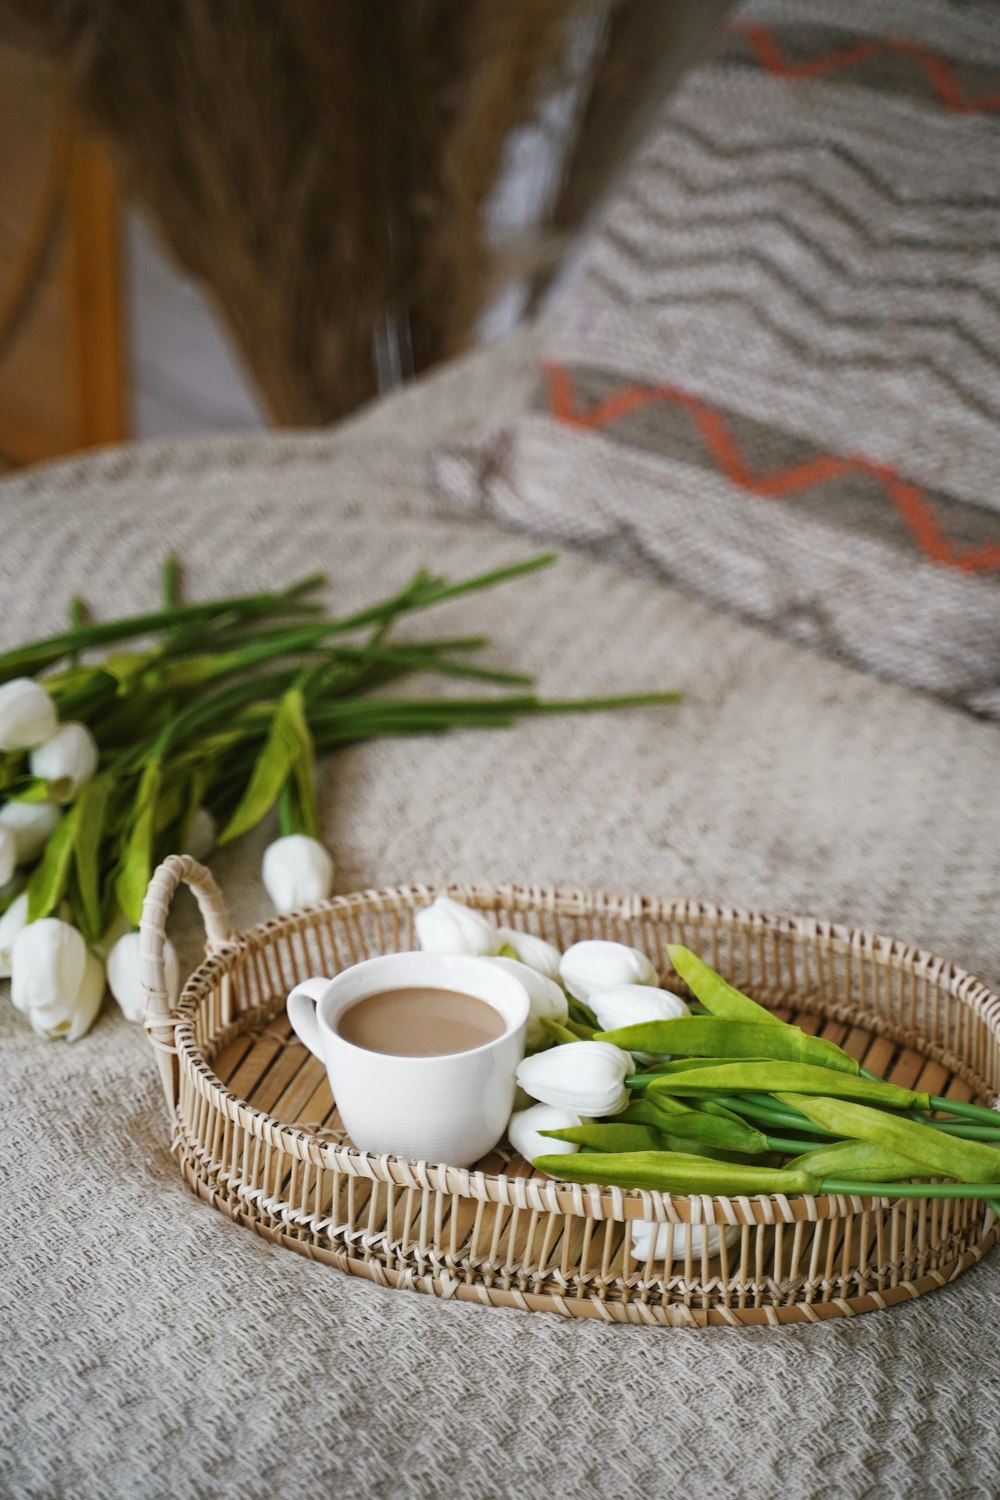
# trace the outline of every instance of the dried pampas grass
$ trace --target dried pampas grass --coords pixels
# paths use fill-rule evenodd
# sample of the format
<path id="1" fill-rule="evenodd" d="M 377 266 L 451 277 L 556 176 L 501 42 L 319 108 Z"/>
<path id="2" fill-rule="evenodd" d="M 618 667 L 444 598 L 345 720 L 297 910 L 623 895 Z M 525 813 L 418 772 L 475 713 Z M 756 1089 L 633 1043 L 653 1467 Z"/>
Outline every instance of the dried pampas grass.
<path id="1" fill-rule="evenodd" d="M 320 425 L 348 412 L 390 382 L 417 372 L 467 345 L 502 276 L 514 274 L 526 285 L 525 305 L 539 300 L 568 240 L 589 213 L 642 120 L 727 9 L 726 0 L 371 0 L 284 0 L 270 5 L 218 0 L 0 0 L 0 32 L 64 58 L 78 103 L 111 145 L 127 186 L 141 200 L 180 263 L 201 281 L 217 305 L 276 422 Z M 498 252 L 487 214 L 515 131 L 532 121 L 555 86 L 581 27 L 588 28 L 592 44 L 585 76 L 578 76 L 575 127 L 561 148 L 561 182 L 543 212 L 513 244 Z"/>

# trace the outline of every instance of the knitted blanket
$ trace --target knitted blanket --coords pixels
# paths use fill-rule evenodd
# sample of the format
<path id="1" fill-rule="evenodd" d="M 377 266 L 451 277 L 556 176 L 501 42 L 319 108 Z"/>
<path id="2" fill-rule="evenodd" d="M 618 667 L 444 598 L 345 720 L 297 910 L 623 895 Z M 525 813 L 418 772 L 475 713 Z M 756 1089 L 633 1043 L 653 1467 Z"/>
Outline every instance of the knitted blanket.
<path id="1" fill-rule="evenodd" d="M 933 1296 L 887 1312 L 786 1330 L 653 1331 L 481 1308 L 380 1289 L 266 1244 L 190 1196 L 176 1173 L 153 1058 L 144 1037 L 108 1008 L 90 1035 L 72 1046 L 40 1043 L 0 996 L 5 1151 L 0 1239 L 0 1493 L 23 1500 L 285 1496 L 532 1497 L 917 1495 L 984 1497 L 996 1492 L 995 1331 L 1000 1314 L 1000 1260 L 995 1256 Z M 322 830 L 337 855 L 339 889 L 425 878 L 538 880 L 683 894 L 854 921 L 928 946 L 999 979 L 1000 728 L 809 654 L 658 583 L 572 553 L 518 589 L 448 605 L 448 629 L 492 631 L 498 660 L 536 670 L 547 693 L 677 684 L 687 697 L 677 709 L 527 723 L 512 731 L 381 743 L 348 751 L 324 768 Z M 139 609 L 155 594 L 158 564 L 168 546 L 185 558 L 191 594 L 262 587 L 326 565 L 340 609 L 400 582 L 422 561 L 452 572 L 496 566 L 526 552 L 525 543 L 480 517 L 456 522 L 418 481 L 430 450 L 527 397 L 538 346 L 533 338 L 447 372 L 335 434 L 123 449 L 14 478 L 2 485 L 5 585 L 0 637 L 6 645 L 57 625 L 71 590 L 82 589 L 97 611 Z M 212 862 L 239 926 L 267 913 L 256 872 L 267 829 Z M 190 965 L 198 947 L 192 903 L 180 903 L 173 933 Z"/>

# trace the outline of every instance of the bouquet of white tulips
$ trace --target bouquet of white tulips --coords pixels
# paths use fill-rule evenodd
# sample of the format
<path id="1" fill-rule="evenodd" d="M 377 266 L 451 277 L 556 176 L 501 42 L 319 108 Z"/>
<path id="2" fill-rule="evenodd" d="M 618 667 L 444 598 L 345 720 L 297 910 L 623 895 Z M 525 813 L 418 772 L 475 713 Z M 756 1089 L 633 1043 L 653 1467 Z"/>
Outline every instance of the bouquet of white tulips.
<path id="1" fill-rule="evenodd" d="M 71 601 L 69 630 L 0 655 L 0 975 L 12 978 L 12 999 L 40 1036 L 73 1040 L 85 1033 L 100 1010 L 106 982 L 128 1018 L 141 1021 L 144 1002 L 138 975 L 137 925 L 150 872 L 165 854 L 180 850 L 200 858 L 251 829 L 277 805 L 282 834 L 265 853 L 261 878 L 277 909 L 287 911 L 331 894 L 334 862 L 317 837 L 315 757 L 345 744 L 388 735 L 435 733 L 454 727 L 507 727 L 520 715 L 675 701 L 676 693 L 548 702 L 537 699 L 525 674 L 489 669 L 470 659 L 489 642 L 481 636 L 428 640 L 398 639 L 394 633 L 398 620 L 436 604 L 522 575 L 553 561 L 550 554 L 455 583 L 422 571 L 397 594 L 344 616 L 329 618 L 311 597 L 324 580 L 317 574 L 286 589 L 195 604 L 180 600 L 176 560 L 164 564 L 162 607 L 146 614 L 95 624 L 79 600 Z M 410 698 L 371 695 L 373 690 L 419 671 L 506 687 L 503 694 Z M 174 992 L 180 982 L 176 954 L 167 946 L 168 979 Z"/>
<path id="2" fill-rule="evenodd" d="M 530 1001 L 527 1053 L 517 1069 L 517 1084 L 533 1103 L 514 1111 L 507 1129 L 509 1144 L 540 1171 L 556 1179 L 682 1194 L 833 1193 L 983 1199 L 1000 1216 L 1000 1118 L 994 1110 L 897 1086 L 867 1072 L 840 1046 L 783 1021 L 737 989 L 686 947 L 668 944 L 666 957 L 695 1001 L 659 987 L 650 957 L 626 945 L 600 940 L 579 941 L 562 954 L 538 938 L 505 929 L 445 896 L 415 918 L 423 947 L 478 955 L 490 963 L 505 963 L 522 979 Z M 643 1262 L 717 1256 L 740 1236 L 737 1226 L 693 1226 L 687 1237 L 671 1224 L 632 1219 L 629 1226 L 631 1254 Z"/>

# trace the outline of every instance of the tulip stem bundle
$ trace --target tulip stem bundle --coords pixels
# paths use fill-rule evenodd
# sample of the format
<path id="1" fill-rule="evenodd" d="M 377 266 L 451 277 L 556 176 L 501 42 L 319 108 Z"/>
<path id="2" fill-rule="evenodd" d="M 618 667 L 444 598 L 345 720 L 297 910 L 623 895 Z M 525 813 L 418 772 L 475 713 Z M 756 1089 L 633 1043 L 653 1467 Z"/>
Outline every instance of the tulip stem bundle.
<path id="1" fill-rule="evenodd" d="M 620 943 L 585 938 L 562 952 L 542 938 L 505 928 L 445 895 L 416 915 L 417 938 L 426 951 L 475 955 L 510 968 L 529 996 L 526 1054 L 517 1070 L 517 1085 L 534 1103 L 515 1109 L 507 1126 L 510 1145 L 546 1175 L 578 1182 L 685 1194 L 836 1193 L 922 1198 L 980 1198 L 1000 1218 L 1000 1113 L 898 1086 L 872 1075 L 838 1045 L 784 1022 L 727 982 L 689 949 L 672 944 L 667 953 L 693 1000 L 661 987 L 649 955 Z M 634 1253 L 663 1259 L 659 1230 L 653 1222 L 630 1221 Z"/>
<path id="2" fill-rule="evenodd" d="M 669 947 L 670 962 L 700 1004 L 697 1014 L 671 992 L 658 990 L 652 964 L 637 950 L 602 942 L 582 942 L 563 954 L 558 972 L 569 993 L 601 1021 L 602 1030 L 580 1025 L 566 1015 L 542 1017 L 541 1030 L 552 1049 L 524 1059 L 517 1082 L 540 1103 L 513 1116 L 510 1139 L 546 1174 L 575 1181 L 696 1194 L 841 1193 L 919 1198 L 978 1198 L 1000 1216 L 1000 1115 L 996 1111 L 894 1085 L 868 1072 L 837 1045 L 781 1021 L 735 988 L 685 947 Z"/>
<path id="3" fill-rule="evenodd" d="M 525 576 L 555 560 L 549 553 L 455 582 L 422 570 L 394 595 L 338 617 L 328 617 L 313 596 L 325 580 L 317 573 L 279 590 L 195 603 L 182 602 L 178 561 L 168 557 L 161 573 L 161 608 L 118 620 L 94 622 L 79 597 L 69 602 L 70 629 L 0 654 L 0 973 L 9 972 L 17 931 L 55 916 L 70 920 L 92 950 L 107 944 L 108 934 L 136 925 L 154 864 L 169 852 L 189 849 L 231 841 L 253 828 L 276 806 L 282 835 L 265 858 L 264 879 L 280 910 L 329 893 L 334 866 L 317 839 L 315 755 L 372 738 L 511 726 L 524 715 L 595 711 L 676 702 L 677 692 L 545 701 L 534 695 L 528 675 L 485 665 L 474 658 L 489 642 L 482 634 L 424 640 L 396 637 L 398 622 L 433 606 Z M 473 695 L 390 697 L 381 690 L 417 673 L 468 681 L 491 690 Z M 58 1034 L 55 998 L 23 1007 L 49 1016 L 42 1034 Z M 15 1002 L 26 992 L 14 977 Z"/>

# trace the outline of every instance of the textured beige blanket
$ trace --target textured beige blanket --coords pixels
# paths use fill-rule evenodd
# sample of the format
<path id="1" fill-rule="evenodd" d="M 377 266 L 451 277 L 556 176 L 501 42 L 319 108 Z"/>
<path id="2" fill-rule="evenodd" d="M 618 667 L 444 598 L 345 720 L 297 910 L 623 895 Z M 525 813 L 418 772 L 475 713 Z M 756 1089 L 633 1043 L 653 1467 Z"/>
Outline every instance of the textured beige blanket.
<path id="1" fill-rule="evenodd" d="M 995 1429 L 1000 1267 L 997 1257 L 924 1301 L 860 1319 L 774 1332 L 620 1330 L 459 1305 L 379 1289 L 268 1246 L 190 1197 L 173 1171 L 153 1061 L 142 1035 L 110 1013 L 76 1046 L 42 1045 L 0 999 L 4 1148 L 0 1259 L 0 1493 L 14 1497 L 363 1496 L 419 1497 L 713 1495 L 993 1495 L 999 1483 Z M 549 693 L 679 684 L 688 698 L 677 710 L 529 723 L 511 732 L 389 743 L 344 754 L 325 771 L 322 821 L 338 860 L 340 888 L 426 877 L 539 879 L 638 888 L 846 918 L 920 942 L 1000 980 L 1000 729 L 805 654 L 658 585 L 570 556 L 550 573 L 502 594 L 450 606 L 448 627 L 491 629 L 498 659 L 535 668 Z M 342 434 L 127 450 L 25 476 L 0 486 L 4 589 L 0 633 L 6 643 L 56 625 L 71 589 L 82 589 L 100 610 L 139 608 L 154 594 L 158 560 L 169 545 L 188 561 L 191 591 L 260 587 L 324 565 L 343 605 L 397 583 L 422 560 L 456 573 L 506 561 L 528 549 L 488 523 L 440 518 L 421 482 L 428 447 L 523 393 L 531 344 L 522 342 L 383 407 Z M 241 925 L 265 913 L 255 873 L 261 840 L 221 856 L 215 866 Z M 192 960 L 197 947 L 188 903 L 176 929 Z"/>

